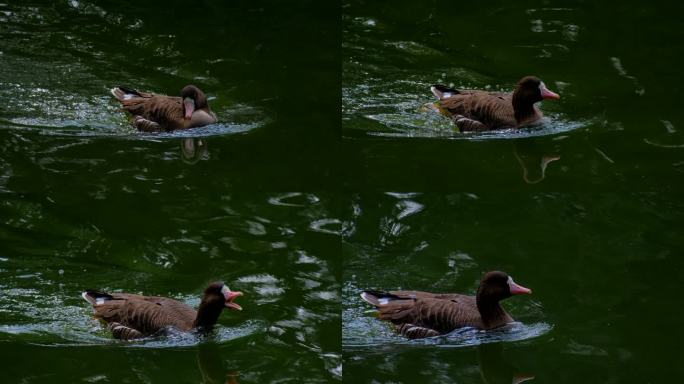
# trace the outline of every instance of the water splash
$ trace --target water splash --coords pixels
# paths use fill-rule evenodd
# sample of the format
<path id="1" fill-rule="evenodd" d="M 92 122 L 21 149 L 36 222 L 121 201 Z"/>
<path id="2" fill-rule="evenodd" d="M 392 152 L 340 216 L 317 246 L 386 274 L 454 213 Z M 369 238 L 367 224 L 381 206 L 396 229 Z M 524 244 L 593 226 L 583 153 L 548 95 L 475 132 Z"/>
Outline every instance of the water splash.
<path id="1" fill-rule="evenodd" d="M 221 344 L 228 343 L 237 339 L 245 338 L 263 333 L 267 326 L 265 322 L 257 320 L 248 320 L 236 326 L 227 327 L 217 326 L 211 334 L 207 335 L 203 335 L 192 332 L 183 332 L 175 330 L 170 330 L 164 337 L 152 337 L 143 339 L 136 341 L 118 341 L 131 347 L 146 348 L 171 348 L 195 346 L 202 343 L 211 342 L 217 344 Z"/>
<path id="2" fill-rule="evenodd" d="M 486 140 L 527 138 L 556 135 L 572 131 L 591 125 L 591 121 L 570 121 L 560 114 L 547 114 L 541 123 L 536 125 L 522 128 L 514 128 L 491 131 L 459 133 L 454 128 L 453 124 L 447 117 L 439 116 L 411 117 L 412 121 L 408 124 L 397 124 L 399 120 L 394 116 L 387 116 L 389 120 L 375 119 L 393 128 L 394 132 L 369 132 L 370 136 L 393 137 L 403 137 L 446 138 L 460 140 Z M 433 123 L 437 124 L 430 126 L 420 126 Z M 401 126 L 405 128 L 402 132 Z"/>
<path id="3" fill-rule="evenodd" d="M 101 119 L 95 120 L 99 115 L 95 114 L 81 118 L 63 118 L 19 117 L 6 120 L 0 120 L 0 127 L 4 126 L 8 128 L 35 131 L 42 135 L 51 136 L 84 137 L 116 137 L 149 140 L 172 138 L 189 138 L 219 136 L 244 133 L 267 125 L 271 120 L 264 115 L 250 114 L 253 119 L 249 122 L 244 116 L 232 115 L 224 110 L 218 113 L 219 123 L 209 125 L 186 130 L 180 130 L 169 132 L 155 133 L 139 132 L 125 121 L 123 113 L 119 112 L 121 116 L 100 114 Z"/>
<path id="4" fill-rule="evenodd" d="M 358 349 L 403 346 L 436 346 L 444 348 L 457 348 L 468 347 L 487 343 L 510 342 L 515 342 L 538 338 L 548 333 L 553 329 L 553 325 L 543 322 L 539 322 L 527 324 L 516 322 L 495 330 L 485 331 L 469 327 L 457 329 L 448 334 L 421 339 L 409 340 L 395 333 L 389 324 L 367 314 L 352 310 L 357 316 L 347 312 L 343 316 L 343 322 L 344 326 L 342 334 L 344 349 Z"/>

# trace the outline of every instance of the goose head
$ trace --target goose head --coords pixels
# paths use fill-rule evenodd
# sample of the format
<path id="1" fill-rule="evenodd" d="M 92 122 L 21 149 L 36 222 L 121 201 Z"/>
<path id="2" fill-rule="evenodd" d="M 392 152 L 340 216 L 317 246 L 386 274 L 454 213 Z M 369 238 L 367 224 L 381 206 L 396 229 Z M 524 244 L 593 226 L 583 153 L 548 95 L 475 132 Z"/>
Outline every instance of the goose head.
<path id="1" fill-rule="evenodd" d="M 185 119 L 191 119 L 194 111 L 200 109 L 204 108 L 208 108 L 208 103 L 206 95 L 197 87 L 193 85 L 186 85 L 181 91 L 181 95 L 183 106 L 183 114 Z"/>

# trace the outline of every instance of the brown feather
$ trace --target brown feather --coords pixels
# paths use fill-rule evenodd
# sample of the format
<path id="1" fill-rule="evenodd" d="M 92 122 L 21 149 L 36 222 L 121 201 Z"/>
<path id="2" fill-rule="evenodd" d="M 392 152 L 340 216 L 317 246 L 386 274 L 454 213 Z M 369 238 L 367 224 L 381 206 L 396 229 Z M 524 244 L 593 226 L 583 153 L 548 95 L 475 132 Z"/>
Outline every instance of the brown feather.
<path id="1" fill-rule="evenodd" d="M 197 311 L 185 304 L 175 300 L 159 297 L 148 297 L 132 294 L 116 293 L 111 295 L 114 299 L 106 301 L 102 304 L 94 306 L 95 316 L 109 323 L 116 323 L 133 328 L 146 335 L 150 335 L 170 326 L 186 332 L 193 328 L 192 324 L 197 315 Z"/>
<path id="2" fill-rule="evenodd" d="M 510 94 L 505 97 L 495 96 L 485 92 L 473 92 L 463 94 L 458 94 L 441 101 L 439 105 L 453 115 L 459 115 L 480 122 L 488 129 L 499 129 L 509 127 L 515 127 L 517 124 L 514 115 L 513 107 Z"/>

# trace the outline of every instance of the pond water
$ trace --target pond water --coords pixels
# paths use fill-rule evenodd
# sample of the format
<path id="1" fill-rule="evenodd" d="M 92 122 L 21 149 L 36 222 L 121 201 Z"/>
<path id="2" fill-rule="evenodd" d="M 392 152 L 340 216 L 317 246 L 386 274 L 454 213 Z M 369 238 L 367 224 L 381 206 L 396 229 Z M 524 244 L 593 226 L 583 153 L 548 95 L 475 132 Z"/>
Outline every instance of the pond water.
<path id="1" fill-rule="evenodd" d="M 39 382 L 48 378 L 55 382 L 103 380 L 113 382 L 157 381 L 182 377 L 185 382 L 202 382 L 202 371 L 209 370 L 218 376 L 204 382 L 220 382 L 229 373 L 239 376 L 239 382 L 268 382 L 286 378 L 307 377 L 320 383 L 340 378 L 339 321 L 339 263 L 329 250 L 338 247 L 342 224 L 335 214 L 330 196 L 298 193 L 237 195 L 217 190 L 214 199 L 198 199 L 196 188 L 185 189 L 184 196 L 163 185 L 159 196 L 176 196 L 171 200 L 156 200 L 133 190 L 97 191 L 85 186 L 77 198 L 50 192 L 40 199 L 20 198 L 3 200 L 0 211 L 5 219 L 1 236 L 0 282 L 0 353 L 6 361 L 16 361 L 4 372 L 7 382 Z M 215 332 L 205 339 L 188 333 L 133 342 L 116 342 L 92 315 L 92 311 L 79 294 L 86 289 L 138 292 L 175 298 L 196 307 L 205 286 L 213 280 L 224 280 L 231 288 L 246 293 L 240 300 L 243 312 L 224 311 Z M 150 183 L 142 178 L 135 183 Z"/>
<path id="2" fill-rule="evenodd" d="M 303 190 L 327 166 L 300 158 L 304 146 L 310 156 L 323 149 L 297 139 L 309 130 L 311 141 L 318 141 L 315 131 L 339 123 L 339 61 L 333 40 L 338 44 L 338 12 L 335 4 L 265 2 L 171 6 L 167 1 L 153 1 L 131 4 L 114 1 L 65 0 L 0 2 L 0 339 L 3 383 L 145 382 L 194 383 L 333 382 L 341 380 L 339 296 L 339 240 L 342 227 L 334 194 L 287 192 Z M 206 338 L 185 334 L 127 343 L 113 340 L 79 294 L 90 288 L 168 296 L 196 306 L 207 283 L 222 279 L 233 289 L 243 291 L 242 312 L 224 311 L 215 332 Z M 188 83 L 205 90 L 220 122 L 194 130 L 153 135 L 135 132 L 108 90 L 118 84 L 173 95 Z M 330 94 L 301 86 L 301 79 L 314 80 Z M 310 36 L 308 26 L 320 29 L 318 36 Z"/>
<path id="3" fill-rule="evenodd" d="M 346 139 L 346 148 L 354 162 L 347 165 L 352 190 L 373 187 L 379 190 L 420 190 L 525 189 L 531 183 L 547 190 L 576 191 L 651 189 L 681 190 L 682 183 L 669 182 L 683 174 L 684 123 L 678 103 L 682 73 L 673 63 L 682 58 L 683 30 L 678 14 L 664 11 L 658 3 L 557 1 L 502 1 L 469 3 L 442 1 L 417 2 L 401 1 L 342 1 L 342 134 Z M 429 88 L 434 83 L 469 89 L 512 91 L 519 78 L 534 74 L 562 96 L 560 100 L 545 101 L 540 105 L 548 119 L 540 127 L 475 134 L 456 133 L 449 119 L 426 110 L 425 104 L 436 101 Z"/>
<path id="4" fill-rule="evenodd" d="M 684 33 L 679 12 L 670 4 L 624 1 L 616 3 L 567 0 L 470 2 L 393 0 L 188 2 L 177 5 L 158 0 L 128 4 L 119 0 L 0 1 L 0 354 L 3 383 L 143 382 L 234 383 L 350 383 L 673 382 L 684 374 L 678 361 L 682 259 L 684 133 L 680 102 Z M 473 294 L 484 271 L 504 269 L 535 294 L 504 301 L 516 323 L 491 333 L 465 328 L 444 336 L 410 341 L 397 336 L 358 295 L 364 289 L 412 289 Z M 207 336 L 183 333 L 131 342 L 114 341 L 79 294 L 87 288 L 164 295 L 196 307 L 205 285 L 217 279 L 246 294 L 238 300 L 245 311 L 222 313 L 215 331 Z M 455 133 L 451 121 L 424 108 L 434 100 L 429 88 L 434 82 L 465 88 L 511 91 L 520 76 L 535 74 L 563 98 L 541 104 L 546 119 L 536 127 L 475 134 Z M 109 92 L 117 84 L 172 95 L 191 82 L 206 92 L 219 123 L 187 131 L 153 134 L 135 132 Z"/>
<path id="5" fill-rule="evenodd" d="M 347 210 L 352 218 L 343 239 L 342 333 L 344 381 L 359 383 L 512 383 L 514 378 L 535 377 L 533 382 L 582 383 L 668 382 L 684 373 L 676 362 L 681 338 L 677 332 L 682 312 L 673 302 L 678 302 L 683 243 L 679 224 L 684 218 L 684 204 L 673 196 L 654 194 L 583 194 L 561 193 L 544 194 L 454 193 L 361 193 L 354 196 Z M 365 289 L 395 290 L 406 289 L 474 294 L 484 271 L 505 270 L 520 284 L 533 290 L 533 295 L 514 296 L 501 303 L 518 323 L 506 329 L 488 332 L 462 328 L 446 336 L 410 341 L 397 336 L 388 325 L 375 317 L 373 309 L 358 296 Z"/>

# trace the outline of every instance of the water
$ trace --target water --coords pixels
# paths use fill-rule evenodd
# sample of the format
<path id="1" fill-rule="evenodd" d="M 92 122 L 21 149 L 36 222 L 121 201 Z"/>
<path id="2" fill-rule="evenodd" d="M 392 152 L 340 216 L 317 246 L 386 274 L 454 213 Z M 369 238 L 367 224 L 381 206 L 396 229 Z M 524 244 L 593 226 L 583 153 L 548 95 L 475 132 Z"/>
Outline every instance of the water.
<path id="1" fill-rule="evenodd" d="M 202 166 L 221 157 L 220 174 L 233 185 L 249 190 L 312 190 L 335 179 L 330 176 L 331 164 L 326 161 L 310 162 L 309 158 L 325 158 L 330 148 L 318 142 L 329 142 L 335 131 L 321 128 L 339 125 L 339 8 L 336 4 L 263 2 L 259 4 L 194 5 L 190 7 L 171 6 L 161 0 L 138 5 L 66 0 L 57 2 L 12 2 L 0 4 L 1 41 L 0 49 L 0 139 L 5 154 L 0 163 L 0 189 L 4 188 L 4 179 L 13 172 L 21 176 L 20 166 L 43 167 L 40 163 L 64 156 L 68 161 L 117 164 L 129 169 L 143 163 L 156 170 L 156 163 L 183 161 L 188 157 Z M 219 123 L 188 132 L 148 135 L 135 132 L 108 90 L 120 83 L 140 89 L 174 95 L 186 84 L 195 84 L 208 94 L 210 105 L 219 117 Z M 181 138 L 203 138 L 204 155 L 182 153 Z M 123 164 L 108 157 L 117 155 L 128 158 Z M 50 159 L 35 158 L 34 153 L 47 154 Z M 102 174 L 112 170 L 108 166 L 94 172 Z M 319 31 L 312 36 L 309 27 Z"/>
<path id="2" fill-rule="evenodd" d="M 56 197 L 57 203 L 34 204 L 11 202 L 3 204 L 3 217 L 17 218 L 6 221 L 2 232 L 3 256 L 0 266 L 2 324 L 0 328 L 0 344 L 4 353 L 26 353 L 27 365 L 37 353 L 44 363 L 37 367 L 20 364 L 13 365 L 6 377 L 17 381 L 29 372 L 49 374 L 57 380 L 83 380 L 98 373 L 111 381 L 118 380 L 114 370 L 103 368 L 85 369 L 77 373 L 59 367 L 72 359 L 84 359 L 83 364 L 95 361 L 129 357 L 154 381 L 164 377 L 144 370 L 155 358 L 159 365 L 175 364 L 179 373 L 198 380 L 195 354 L 205 347 L 215 349 L 215 370 L 221 370 L 229 356 L 238 355 L 239 362 L 225 368 L 246 377 L 245 382 L 276 380 L 278 376 L 293 377 L 309 376 L 313 381 L 329 381 L 340 377 L 338 263 L 326 250 L 339 243 L 340 224 L 330 223 L 321 231 L 320 220 L 331 222 L 337 218 L 330 210 L 331 199 L 324 195 L 302 194 L 272 194 L 237 196 L 222 191 L 213 202 L 178 198 L 175 203 L 125 209 L 133 202 L 109 204 L 111 197 L 98 204 L 98 198 L 83 197 L 90 210 L 84 212 Z M 93 288 L 163 295 L 197 306 L 202 291 L 208 282 L 223 279 L 232 289 L 246 292 L 239 300 L 245 310 L 239 312 L 224 311 L 215 332 L 207 338 L 182 334 L 130 343 L 113 340 L 99 322 L 93 319 L 88 304 L 79 296 L 82 290 Z M 174 351 L 191 356 L 187 363 L 173 362 Z M 124 376 L 136 382 L 135 371 Z M 78 357 L 90 350 L 88 357 Z"/>
<path id="3" fill-rule="evenodd" d="M 510 383 L 515 374 L 535 375 L 535 382 L 667 382 L 682 373 L 674 361 L 681 338 L 676 333 L 681 311 L 668 303 L 677 301 L 682 243 L 678 225 L 684 214 L 683 202 L 672 195 L 651 194 L 489 193 L 360 193 L 353 197 L 348 211 L 352 218 L 343 240 L 342 335 L 344 378 L 350 382 L 488 382 L 480 376 L 496 376 L 495 382 Z M 501 303 L 518 323 L 510 328 L 492 333 L 463 328 L 449 335 L 422 340 L 406 340 L 394 334 L 387 324 L 378 320 L 359 295 L 363 289 L 407 289 L 474 294 L 484 271 L 504 270 L 517 282 L 533 290 L 533 294 L 512 297 Z"/>
<path id="4" fill-rule="evenodd" d="M 343 226 L 336 195 L 322 191 L 304 193 L 311 180 L 319 187 L 329 166 L 322 162 L 312 165 L 300 156 L 305 147 L 308 157 L 327 150 L 301 141 L 305 131 L 312 142 L 331 134 L 318 129 L 339 123 L 339 60 L 335 46 L 338 30 L 335 4 L 262 2 L 258 4 L 191 4 L 178 7 L 162 1 L 150 1 L 143 4 L 67 0 L 61 1 L 7 2 L 0 4 L 0 290 L 0 358 L 4 361 L 2 383 L 35 382 L 182 382 L 186 383 L 341 382 L 339 299 L 339 256 L 335 252 Z M 89 288 L 164 295 L 196 306 L 207 283 L 224 279 L 232 289 L 243 291 L 242 312 L 224 311 L 214 332 L 206 337 L 186 333 L 131 342 L 114 341 L 79 294 Z M 173 95 L 188 83 L 203 88 L 220 122 L 194 130 L 153 135 L 135 132 L 108 90 L 118 84 Z M 311 37 L 309 27 L 320 30 Z M 302 87 L 303 78 L 313 83 Z"/>
<path id="5" fill-rule="evenodd" d="M 679 363 L 681 271 L 684 161 L 680 94 L 683 32 L 677 4 L 624 1 L 619 4 L 557 0 L 541 2 L 279 1 L 170 4 L 153 0 L 134 5 L 108 1 L 63 0 L 0 2 L 0 356 L 3 382 L 290 383 L 509 383 L 513 382 L 670 383 L 684 376 Z M 503 304 L 517 322 L 494 333 L 462 328 L 449 335 L 422 340 L 404 340 L 373 315 L 358 295 L 362 289 L 412 289 L 473 294 L 484 271 L 502 269 L 535 291 L 531 296 L 509 298 Z M 79 294 L 91 288 L 165 295 L 195 306 L 205 285 L 218 279 L 245 293 L 239 300 L 245 311 L 223 313 L 214 332 L 207 336 L 180 333 L 131 342 L 114 341 Z M 455 133 L 451 121 L 424 108 L 433 100 L 430 84 L 508 91 L 525 74 L 539 75 L 562 99 L 542 102 L 545 120 L 536 127 L 472 134 Z M 219 123 L 189 131 L 154 134 L 135 132 L 108 90 L 123 85 L 172 95 L 191 82 L 206 92 Z"/>
<path id="6" fill-rule="evenodd" d="M 345 148 L 353 161 L 346 165 L 350 189 L 441 191 L 464 190 L 528 190 L 530 183 L 546 191 L 681 190 L 682 156 L 679 150 L 683 143 L 681 115 L 677 101 L 683 74 L 671 63 L 682 58 L 682 28 L 676 13 L 664 11 L 672 5 L 631 2 L 590 4 L 578 1 L 539 1 L 469 3 L 434 1 L 418 3 L 407 1 L 387 2 L 343 1 L 342 30 L 342 135 L 347 139 Z M 562 99 L 542 102 L 540 107 L 548 119 L 540 127 L 478 134 L 457 133 L 448 119 L 426 110 L 425 105 L 435 101 L 429 86 L 438 83 L 460 88 L 510 92 L 524 75 L 537 75 Z M 541 169 L 546 156 L 559 158 Z"/>

